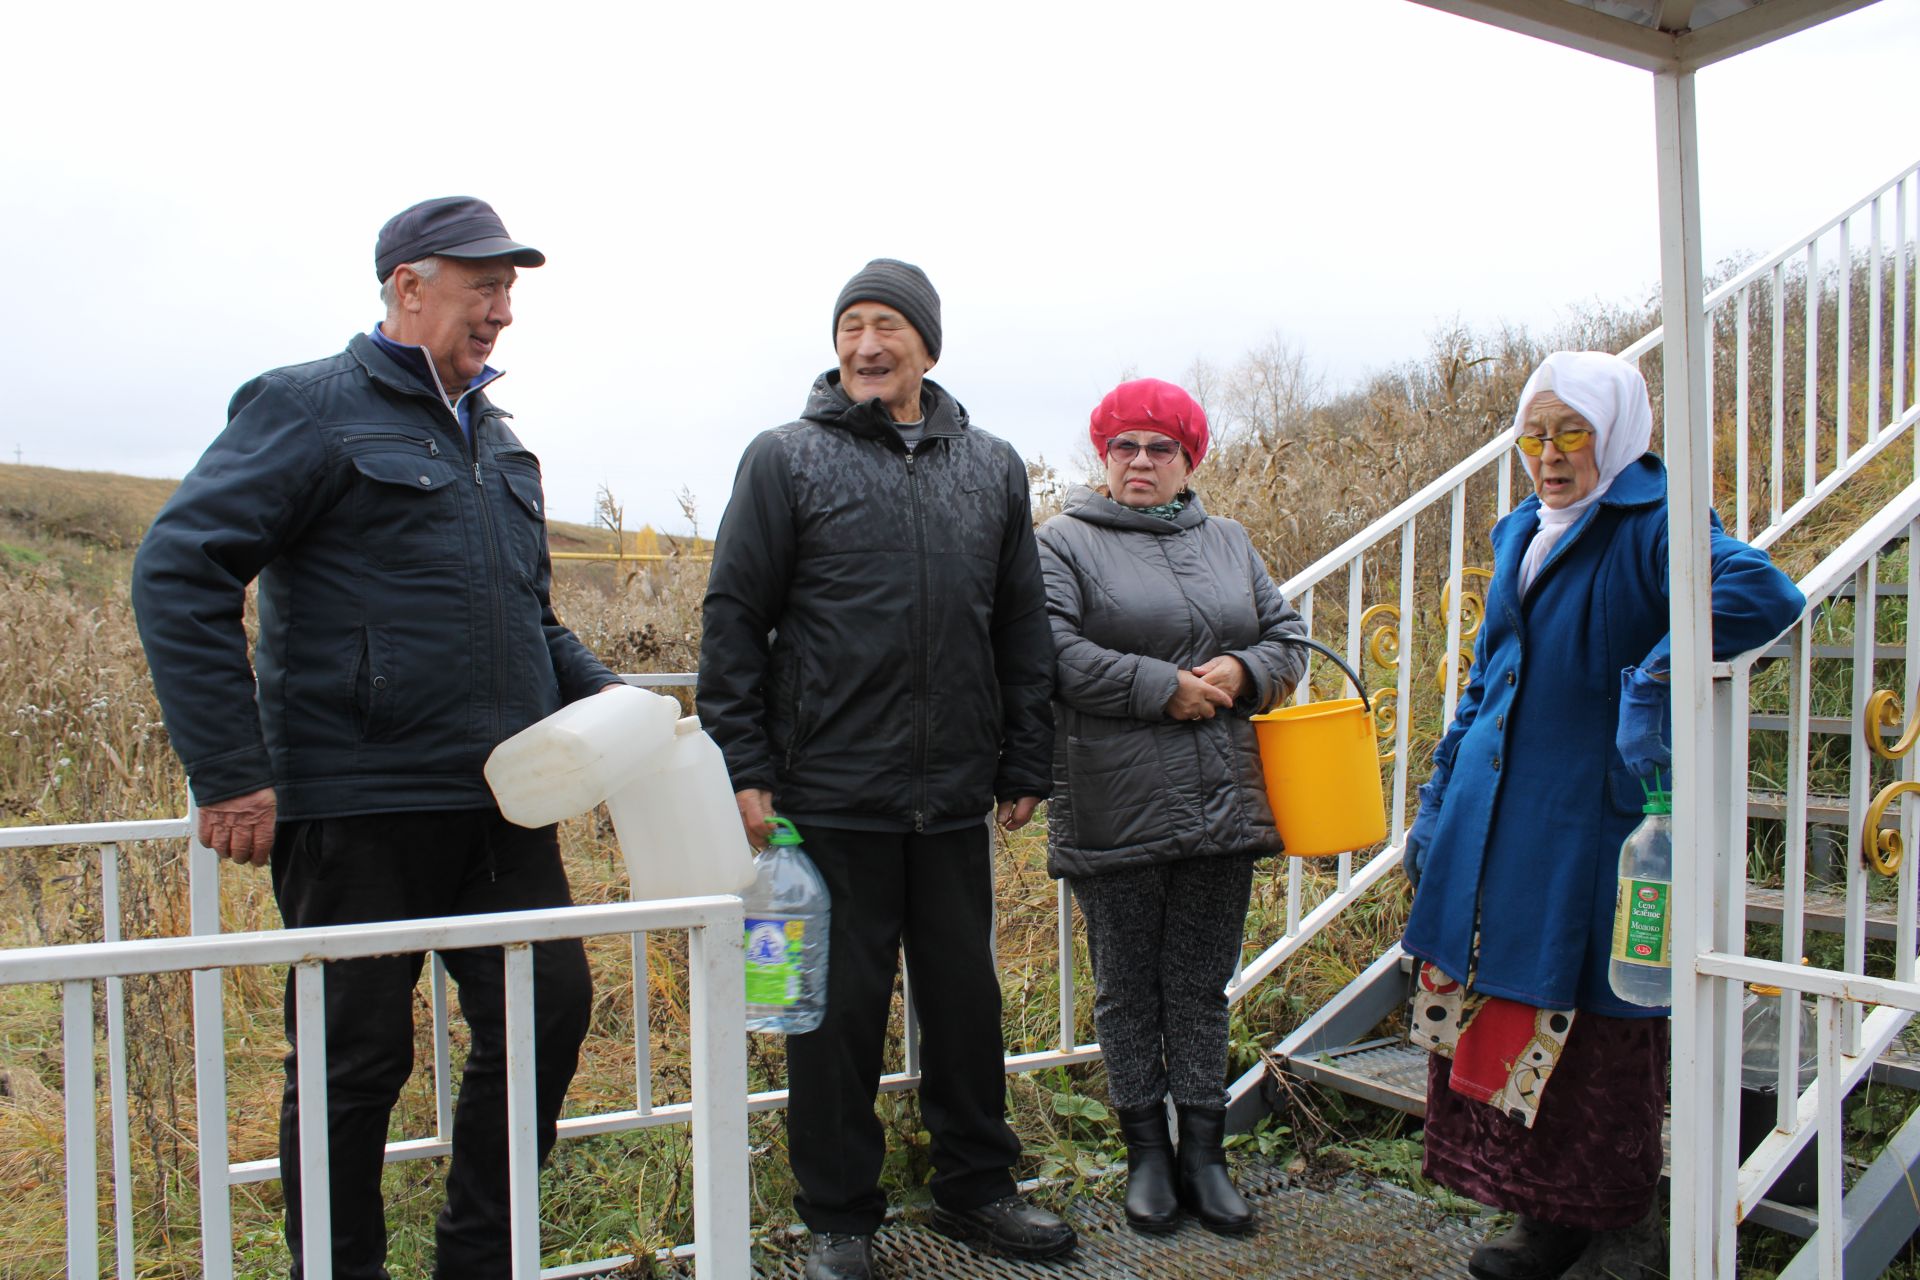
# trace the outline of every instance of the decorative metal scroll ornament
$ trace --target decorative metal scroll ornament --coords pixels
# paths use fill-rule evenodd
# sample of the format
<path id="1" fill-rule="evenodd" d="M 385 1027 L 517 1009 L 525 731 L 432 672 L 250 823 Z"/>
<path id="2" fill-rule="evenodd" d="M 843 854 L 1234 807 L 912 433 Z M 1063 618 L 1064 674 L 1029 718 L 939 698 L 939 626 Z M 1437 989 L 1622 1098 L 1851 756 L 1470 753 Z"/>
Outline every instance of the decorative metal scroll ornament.
<path id="1" fill-rule="evenodd" d="M 1483 594 L 1463 589 L 1459 605 L 1461 615 L 1460 648 L 1452 661 L 1458 663 L 1461 674 L 1458 688 L 1464 688 L 1473 659 L 1473 643 L 1485 621 L 1485 602 Z M 1471 578 L 1490 583 L 1493 577 L 1491 570 L 1473 566 L 1462 568 L 1462 581 Z M 1448 658 L 1442 658 L 1436 666 L 1435 686 L 1444 692 L 1450 668 Z M 1443 580 L 1441 592 L 1441 613 L 1443 617 L 1450 616 L 1452 583 Z"/>
<path id="2" fill-rule="evenodd" d="M 1397 604 L 1381 603 L 1366 609 L 1361 616 L 1359 629 L 1364 632 L 1373 627 L 1366 641 L 1367 654 L 1375 664 L 1392 672 L 1398 669 L 1401 656 L 1399 626 L 1401 615 Z M 1454 658 L 1441 657 L 1435 668 L 1435 685 L 1444 692 L 1451 662 L 1458 661 L 1462 688 L 1473 660 L 1472 645 L 1486 619 L 1484 594 L 1462 589 L 1459 604 L 1461 615 L 1460 648 Z M 1383 742 L 1396 736 L 1398 717 L 1397 689 L 1391 686 L 1378 689 L 1372 694 L 1372 714 L 1376 736 Z M 1469 578 L 1490 584 L 1493 576 L 1490 569 L 1468 566 L 1461 569 L 1463 586 Z M 1445 618 L 1453 607 L 1451 580 L 1442 580 L 1441 613 Z M 1379 756 L 1383 763 L 1392 763 L 1397 753 L 1388 749 Z"/>
<path id="3" fill-rule="evenodd" d="M 1382 603 L 1369 608 L 1360 617 L 1360 630 L 1365 631 L 1379 619 L 1386 619 L 1367 638 L 1367 652 L 1376 664 L 1389 670 L 1397 670 L 1400 660 L 1400 645 L 1398 623 L 1401 615 L 1397 605 Z M 1397 728 L 1397 689 L 1390 686 L 1374 690 L 1371 711 L 1376 737 L 1383 741 L 1393 738 Z M 1381 752 L 1380 759 L 1384 764 L 1395 760 L 1396 752 L 1389 750 Z"/>
<path id="4" fill-rule="evenodd" d="M 1897 696 L 1892 690 L 1878 690 L 1871 695 L 1866 703 L 1863 730 L 1868 748 L 1884 760 L 1897 760 L 1909 754 L 1920 739 L 1920 717 L 1906 727 L 1894 744 L 1889 746 L 1884 739 L 1881 729 L 1899 729 L 1902 721 L 1902 710 Z"/>
<path id="5" fill-rule="evenodd" d="M 1375 728 L 1376 737 L 1384 741 L 1393 738 L 1397 730 L 1398 715 L 1397 700 L 1397 690 L 1390 686 L 1376 691 L 1372 696 L 1372 709 L 1371 713 Z M 1384 764 L 1394 762 L 1397 753 L 1391 749 L 1381 752 L 1380 759 Z"/>
<path id="6" fill-rule="evenodd" d="M 1861 835 L 1861 846 L 1872 869 L 1883 876 L 1890 878 L 1898 874 L 1904 856 L 1904 841 L 1899 830 L 1880 828 L 1887 810 L 1895 799 L 1908 794 L 1920 794 L 1920 781 L 1898 781 L 1888 785 L 1877 794 L 1869 806 Z"/>

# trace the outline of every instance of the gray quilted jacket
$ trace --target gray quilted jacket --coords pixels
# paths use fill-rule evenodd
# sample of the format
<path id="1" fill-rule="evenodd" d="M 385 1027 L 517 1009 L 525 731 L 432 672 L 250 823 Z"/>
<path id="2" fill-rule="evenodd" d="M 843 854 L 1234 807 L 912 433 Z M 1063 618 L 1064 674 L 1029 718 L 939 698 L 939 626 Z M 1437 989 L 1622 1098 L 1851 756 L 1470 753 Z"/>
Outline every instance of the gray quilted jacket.
<path id="1" fill-rule="evenodd" d="M 1199 856 L 1274 854 L 1282 848 L 1265 793 L 1251 716 L 1281 704 L 1304 671 L 1304 649 L 1280 638 L 1305 632 L 1298 614 L 1281 596 L 1241 524 L 1207 515 L 1196 497 L 1171 522 L 1139 513 L 1083 486 L 1070 493 L 1065 511 L 1043 525 L 1037 534 L 1056 654 L 1055 748 L 1048 816 L 1051 875 L 1075 877 Z M 1178 675 L 1224 652 L 1238 658 L 1252 674 L 1252 688 L 1229 712 L 1202 721 L 1173 721 L 1164 712 Z"/>

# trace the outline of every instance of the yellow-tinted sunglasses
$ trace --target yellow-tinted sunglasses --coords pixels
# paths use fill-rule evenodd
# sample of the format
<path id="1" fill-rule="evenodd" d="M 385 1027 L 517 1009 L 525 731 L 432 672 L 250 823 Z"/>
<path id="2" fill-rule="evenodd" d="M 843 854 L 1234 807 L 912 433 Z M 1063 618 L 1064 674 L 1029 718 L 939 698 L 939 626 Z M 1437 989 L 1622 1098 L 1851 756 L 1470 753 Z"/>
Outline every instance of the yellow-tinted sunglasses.
<path id="1" fill-rule="evenodd" d="M 1530 457 L 1542 456 L 1547 441 L 1551 440 L 1558 451 L 1564 454 L 1570 454 L 1589 447 L 1595 433 L 1589 428 L 1565 430 L 1548 436 L 1522 434 L 1516 438 L 1516 446 L 1522 453 Z"/>

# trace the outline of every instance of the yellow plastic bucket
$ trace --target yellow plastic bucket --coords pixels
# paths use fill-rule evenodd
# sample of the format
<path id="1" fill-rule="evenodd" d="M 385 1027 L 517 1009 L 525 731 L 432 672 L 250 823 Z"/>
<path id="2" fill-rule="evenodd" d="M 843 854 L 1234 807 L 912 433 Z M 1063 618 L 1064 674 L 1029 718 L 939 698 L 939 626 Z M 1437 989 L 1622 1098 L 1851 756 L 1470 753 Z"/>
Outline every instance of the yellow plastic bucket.
<path id="1" fill-rule="evenodd" d="M 1286 854 L 1302 857 L 1323 857 L 1366 848 L 1385 839 L 1387 826 L 1373 722 L 1366 702 L 1360 697 L 1287 707 L 1253 717 L 1266 788 Z M 1300 641 L 1326 653 L 1317 643 Z"/>

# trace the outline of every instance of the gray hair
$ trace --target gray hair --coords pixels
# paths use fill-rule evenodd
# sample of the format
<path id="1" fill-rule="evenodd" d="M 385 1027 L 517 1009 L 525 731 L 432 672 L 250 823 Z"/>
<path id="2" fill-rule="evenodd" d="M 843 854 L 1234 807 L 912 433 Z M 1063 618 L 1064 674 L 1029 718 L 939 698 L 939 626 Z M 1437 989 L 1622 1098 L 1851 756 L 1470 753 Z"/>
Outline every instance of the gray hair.
<path id="1" fill-rule="evenodd" d="M 398 306 L 398 298 L 395 280 L 398 268 L 381 283 L 380 298 L 389 317 L 396 313 Z M 431 281 L 436 277 L 440 267 L 439 258 L 430 256 L 415 262 L 402 264 L 425 281 Z"/>

